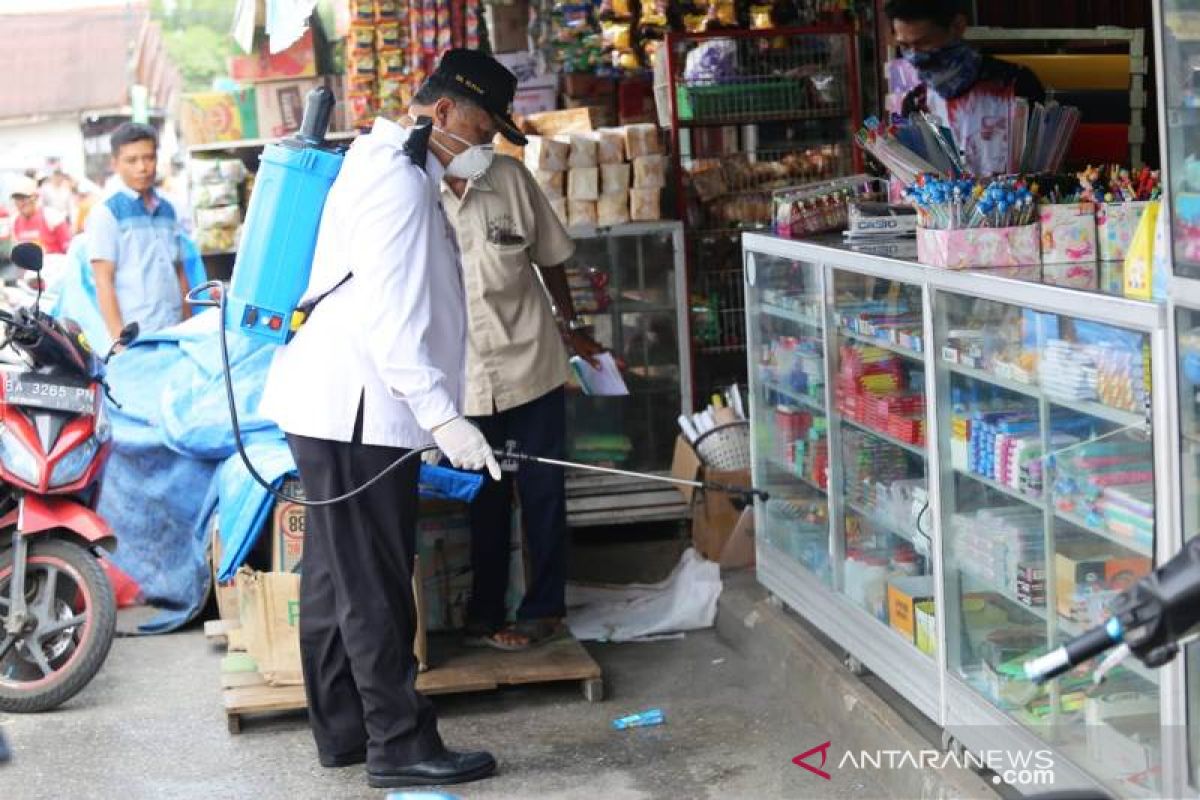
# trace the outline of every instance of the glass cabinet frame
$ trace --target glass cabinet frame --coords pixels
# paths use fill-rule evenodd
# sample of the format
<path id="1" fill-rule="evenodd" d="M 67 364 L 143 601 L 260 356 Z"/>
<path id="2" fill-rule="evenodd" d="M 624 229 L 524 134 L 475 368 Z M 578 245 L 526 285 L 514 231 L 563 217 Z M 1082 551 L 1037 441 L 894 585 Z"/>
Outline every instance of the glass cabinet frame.
<path id="1" fill-rule="evenodd" d="M 835 339 L 833 282 L 838 274 L 853 273 L 916 285 L 921 292 L 927 415 L 926 448 L 930 466 L 928 493 L 931 512 L 923 526 L 931 537 L 937 650 L 934 660 L 890 635 L 880 635 L 880 623 L 845 597 L 836 581 L 832 587 L 780 554 L 759 528 L 757 569 L 760 582 L 848 653 L 848 664 L 869 669 L 943 729 L 943 744 L 959 745 L 973 752 L 998 749 L 1027 752 L 1050 750 L 1054 755 L 1055 789 L 1093 788 L 1104 783 L 1080 759 L 1039 737 L 953 674 L 948 663 L 945 570 L 948 555 L 946 483 L 951 454 L 945 451 L 948 395 L 945 373 L 939 370 L 942 308 L 953 295 L 963 296 L 1120 327 L 1144 335 L 1151 355 L 1149 425 L 1154 473 L 1154 561 L 1159 564 L 1177 550 L 1175 463 L 1167 315 L 1165 304 L 1149 303 L 1056 286 L 1051 275 L 1036 283 L 1020 270 L 994 275 L 933 269 L 881 255 L 852 252 L 839 243 L 789 241 L 761 234 L 746 234 L 743 244 L 747 259 L 759 253 L 811 264 L 825 276 L 825 342 Z M 1182 726 L 1183 658 L 1159 672 L 1158 704 L 1162 771 L 1161 796 L 1186 797 L 1186 736 Z M 830 421 L 830 554 L 836 555 L 843 512 L 836 483 L 840 472 L 837 425 Z M 747 299 L 755 293 L 753 269 L 747 262 Z M 836 361 L 827 345 L 827 370 L 836 369 Z M 1110 416 L 1128 422 L 1130 414 L 1118 411 Z M 756 520 L 763 521 L 761 502 L 756 505 Z M 835 376 L 829 371 L 825 382 L 831 386 Z M 748 311 L 748 325 L 756 323 Z"/>

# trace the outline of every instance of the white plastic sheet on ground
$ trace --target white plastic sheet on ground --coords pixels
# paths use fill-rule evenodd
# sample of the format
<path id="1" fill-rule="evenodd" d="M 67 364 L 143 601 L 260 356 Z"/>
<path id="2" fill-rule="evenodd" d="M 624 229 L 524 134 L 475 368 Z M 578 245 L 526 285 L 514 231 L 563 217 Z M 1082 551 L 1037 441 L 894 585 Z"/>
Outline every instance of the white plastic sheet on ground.
<path id="1" fill-rule="evenodd" d="M 668 578 L 656 585 L 636 584 L 619 587 L 568 586 L 567 594 L 568 614 L 567 622 L 574 636 L 579 640 L 624 641 L 644 640 L 668 634 L 711 627 L 715 620 L 717 605 L 722 589 L 719 565 L 703 558 L 690 547 Z"/>

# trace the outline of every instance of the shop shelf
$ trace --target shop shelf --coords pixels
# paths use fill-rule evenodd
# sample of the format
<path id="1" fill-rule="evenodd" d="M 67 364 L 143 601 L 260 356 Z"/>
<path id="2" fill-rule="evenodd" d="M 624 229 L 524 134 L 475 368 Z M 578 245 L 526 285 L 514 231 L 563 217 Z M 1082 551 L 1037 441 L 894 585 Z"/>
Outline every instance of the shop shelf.
<path id="1" fill-rule="evenodd" d="M 955 474 L 964 476 L 991 489 L 1039 509 L 1044 509 L 1044 500 L 1040 498 L 1029 496 L 984 476 L 968 471 L 954 468 Z"/>
<path id="2" fill-rule="evenodd" d="M 846 328 L 838 327 L 838 333 L 843 337 L 883 349 L 913 360 L 924 361 L 925 357 L 923 353 L 852 331 Z"/>
<path id="3" fill-rule="evenodd" d="M 1043 392 L 1037 385 L 1024 383 L 1003 378 L 984 370 L 943 362 L 943 366 L 951 372 L 1016 393 L 1037 399 L 1044 399 L 1052 405 L 1109 421 L 1125 427 L 1141 427 L 1145 425 L 1145 417 L 1136 413 L 1116 408 L 1095 401 L 1071 401 Z"/>
<path id="4" fill-rule="evenodd" d="M 1126 539 L 1101 528 L 1090 525 L 1085 519 L 1072 513 L 1063 511 L 1056 508 L 1053 513 L 1055 517 L 1087 532 L 1105 539 L 1127 550 L 1148 558 L 1153 558 L 1153 552 L 1152 548 L 1143 544 Z"/>
<path id="5" fill-rule="evenodd" d="M 820 329 L 824 327 L 821 319 L 801 312 L 766 303 L 762 303 L 760 307 L 764 314 Z"/>
<path id="6" fill-rule="evenodd" d="M 946 368 L 953 373 L 958 374 L 1023 395 L 1037 399 L 1045 398 L 1051 404 L 1110 421 L 1129 427 L 1141 425 L 1145 419 L 1134 413 L 1092 401 L 1072 401 L 1044 393 L 1035 385 L 1003 378 L 985 370 L 960 365 L 946 364 Z"/>
<path id="7" fill-rule="evenodd" d="M 964 561 L 957 564 L 958 570 L 966 577 L 989 592 L 1001 597 L 1025 612 L 1044 621 L 1048 620 L 1048 612 L 1045 606 L 1031 606 L 1019 599 L 1015 593 L 1005 588 L 998 586 L 989 579 L 976 573 L 970 568 L 969 563 Z"/>
<path id="8" fill-rule="evenodd" d="M 845 500 L 845 507 L 872 523 L 884 528 L 898 536 L 916 545 L 916 537 L 922 534 L 918 531 L 914 532 L 897 524 L 893 521 L 880 515 L 874 510 L 863 505 L 849 500 Z M 919 544 L 923 548 L 927 546 L 928 542 L 923 542 Z"/>
<path id="9" fill-rule="evenodd" d="M 761 384 L 764 389 L 775 392 L 797 403 L 808 407 L 823 414 L 825 413 L 824 405 L 819 399 L 790 390 L 786 389 L 773 382 L 763 381 Z"/>
<path id="10" fill-rule="evenodd" d="M 823 488 L 809 477 L 796 473 L 793 466 L 780 459 L 773 457 L 768 457 L 766 460 L 768 464 L 785 473 L 790 477 L 800 482 L 822 494 L 827 494 L 827 490 Z"/>
<path id="11" fill-rule="evenodd" d="M 888 434 L 877 430 L 862 423 L 843 417 L 841 420 L 843 423 L 877 437 L 922 458 L 926 458 L 926 452 L 924 448 L 899 439 Z"/>

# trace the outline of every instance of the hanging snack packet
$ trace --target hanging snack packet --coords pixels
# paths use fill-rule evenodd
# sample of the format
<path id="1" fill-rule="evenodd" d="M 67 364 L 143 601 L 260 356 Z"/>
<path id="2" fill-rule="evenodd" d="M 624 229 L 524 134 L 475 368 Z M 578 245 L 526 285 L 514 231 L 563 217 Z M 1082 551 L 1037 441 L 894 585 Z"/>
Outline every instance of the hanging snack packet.
<path id="1" fill-rule="evenodd" d="M 356 23 L 351 26 L 347 44 L 347 51 L 351 53 L 357 51 L 372 51 L 375 46 L 375 42 L 376 34 L 374 25 Z"/>
<path id="2" fill-rule="evenodd" d="M 402 34 L 401 25 L 398 21 L 382 22 L 375 29 L 375 43 L 376 49 L 381 51 L 392 48 L 402 48 Z"/>
<path id="3" fill-rule="evenodd" d="M 399 19 L 399 3 L 395 0 L 374 0 L 375 10 L 375 18 L 377 22 L 391 22 Z"/>
<path id="4" fill-rule="evenodd" d="M 350 0 L 351 18 L 352 22 L 371 23 L 375 22 L 375 0 Z"/>
<path id="5" fill-rule="evenodd" d="M 385 50 L 381 50 L 376 54 L 379 79 L 404 77 L 406 69 L 406 62 L 404 52 L 398 48 L 392 48 Z"/>

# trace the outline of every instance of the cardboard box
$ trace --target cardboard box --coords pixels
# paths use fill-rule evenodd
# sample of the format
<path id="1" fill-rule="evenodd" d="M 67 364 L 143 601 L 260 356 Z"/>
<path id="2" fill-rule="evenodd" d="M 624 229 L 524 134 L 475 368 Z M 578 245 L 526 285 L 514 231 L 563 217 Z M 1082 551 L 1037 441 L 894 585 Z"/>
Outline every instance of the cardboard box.
<path id="1" fill-rule="evenodd" d="M 319 78 L 264 82 L 256 85 L 256 105 L 259 136 L 269 138 L 282 137 L 299 130 L 308 93 L 315 88 L 325 85 L 324 80 Z"/>
<path id="2" fill-rule="evenodd" d="M 520 82 L 517 87 L 512 106 L 513 113 L 522 116 L 528 116 L 541 113 L 554 111 L 557 107 L 558 79 L 557 75 L 547 75 Z"/>
<path id="3" fill-rule="evenodd" d="M 917 616 L 917 605 L 932 601 L 934 597 L 934 576 L 920 576 L 893 577 L 888 580 L 887 596 L 888 600 L 888 618 L 890 626 L 904 637 L 908 642 L 916 643 Z"/>
<path id="4" fill-rule="evenodd" d="M 244 83 L 314 77 L 318 74 L 313 32 L 310 28 L 299 40 L 286 50 L 271 54 L 265 36 L 261 31 L 256 34 L 255 51 L 249 54 L 230 56 L 227 62 L 228 73 L 234 80 Z"/>
<path id="5" fill-rule="evenodd" d="M 1142 214 L 1149 203 L 1147 200 L 1121 203 L 1102 203 L 1097 206 L 1096 219 L 1100 261 L 1123 261 L 1127 255 Z"/>
<path id="6" fill-rule="evenodd" d="M 569 133 L 589 133 L 600 127 L 598 115 L 594 115 L 592 110 L 587 108 L 572 108 L 531 115 L 527 116 L 525 121 L 531 132 L 544 136 L 553 136 Z"/>
<path id="7" fill-rule="evenodd" d="M 1070 620 L 1075 620 L 1075 594 L 1077 588 L 1091 587 L 1098 591 L 1104 588 L 1106 579 L 1106 562 L 1111 558 L 1110 551 L 1111 546 L 1105 542 L 1086 541 L 1060 545 L 1061 549 L 1055 556 L 1055 568 L 1056 606 L 1058 614 Z"/>
<path id="8" fill-rule="evenodd" d="M 919 650 L 931 656 L 935 656 L 937 639 L 935 605 L 933 601 L 927 601 L 916 604 L 915 608 L 916 626 L 916 644 Z"/>
<path id="9" fill-rule="evenodd" d="M 217 579 L 218 568 L 221 561 L 223 551 L 219 532 L 218 515 L 213 513 L 210 529 L 211 553 L 211 577 L 219 618 L 223 620 L 238 620 L 240 613 L 239 600 L 236 580 L 221 584 Z"/>
<path id="10" fill-rule="evenodd" d="M 257 138 L 259 134 L 257 119 L 256 92 L 252 87 L 234 92 L 203 92 L 186 94 L 181 97 L 179 115 L 183 138 L 189 145 Z"/>
<path id="11" fill-rule="evenodd" d="M 1042 263 L 1061 263 L 1094 262 L 1097 256 L 1096 212 L 1094 204 L 1089 202 L 1041 204 L 1039 208 L 1042 259 Z"/>
<path id="12" fill-rule="evenodd" d="M 941 230 L 917 227 L 918 262 L 926 265 L 953 269 L 965 269 L 979 267 L 1005 267 L 1038 264 L 1041 259 L 1039 231 L 1037 223 L 1018 227 Z"/>
<path id="13" fill-rule="evenodd" d="M 718 490 L 706 489 L 695 495 L 692 508 L 692 531 L 693 545 L 700 554 L 710 560 L 720 562 L 729 539 L 740 521 L 745 503 L 743 497 Z M 734 486 L 751 486 L 751 475 L 748 470 L 723 471 L 703 469 L 703 479 Z"/>
<path id="14" fill-rule="evenodd" d="M 515 51 L 527 51 L 529 47 L 529 5 L 527 0 L 514 0 L 506 4 L 489 3 L 485 6 L 488 17 L 488 32 L 492 49 L 496 53 L 509 53 Z"/>
<path id="15" fill-rule="evenodd" d="M 254 660 L 263 679 L 272 686 L 303 684 L 298 633 L 300 575 L 272 572 L 257 572 L 244 568 L 238 572 L 236 580 L 239 597 L 239 615 L 246 652 Z"/>
<path id="16" fill-rule="evenodd" d="M 286 573 L 299 573 L 302 561 L 306 520 L 306 508 L 298 503 L 277 500 L 273 509 L 270 571 Z M 299 480 L 289 479 L 283 482 L 281 489 L 285 494 L 303 499 L 305 495 Z"/>

